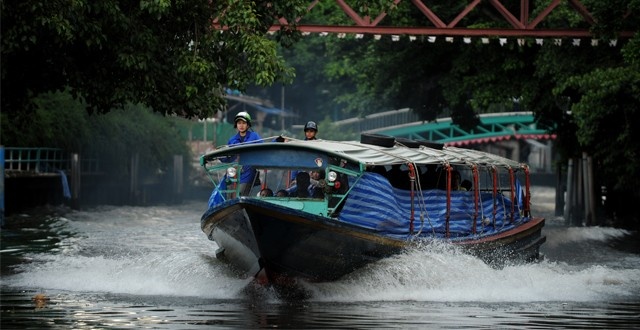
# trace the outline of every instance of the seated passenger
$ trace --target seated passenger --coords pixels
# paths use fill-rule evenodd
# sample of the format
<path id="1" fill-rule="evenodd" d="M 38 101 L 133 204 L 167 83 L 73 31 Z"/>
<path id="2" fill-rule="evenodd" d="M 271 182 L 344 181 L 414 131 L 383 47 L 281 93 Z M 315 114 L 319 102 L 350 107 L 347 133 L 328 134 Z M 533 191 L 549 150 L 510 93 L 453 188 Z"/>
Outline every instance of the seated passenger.
<path id="1" fill-rule="evenodd" d="M 386 168 L 383 166 L 372 166 L 366 169 L 368 171 L 379 174 L 386 177 L 387 173 Z"/>
<path id="2" fill-rule="evenodd" d="M 467 190 L 461 186 L 461 175 L 459 171 L 457 170 L 452 170 L 451 173 L 451 190 L 454 191 Z"/>
<path id="3" fill-rule="evenodd" d="M 259 194 L 259 197 L 273 197 L 273 192 L 272 190 L 268 188 L 265 188 L 261 190 Z"/>
<path id="4" fill-rule="evenodd" d="M 473 185 L 471 181 L 464 179 L 460 185 L 461 186 L 461 190 L 471 191 L 472 189 L 472 185 Z"/>
<path id="5" fill-rule="evenodd" d="M 311 184 L 309 188 L 310 196 L 313 198 L 324 198 L 324 187 L 326 186 L 325 177 L 325 172 L 321 170 L 317 171 L 312 171 L 310 176 L 311 178 Z"/>
<path id="6" fill-rule="evenodd" d="M 401 170 L 401 164 L 395 164 L 387 173 L 387 177 L 389 181 L 393 187 L 405 190 L 409 190 L 411 186 L 410 183 L 409 172 Z"/>
<path id="7" fill-rule="evenodd" d="M 309 191 L 308 190 L 310 186 L 310 177 L 309 173 L 305 172 L 299 172 L 296 176 L 296 192 L 295 196 L 304 198 L 306 197 L 310 197 Z"/>
<path id="8" fill-rule="evenodd" d="M 311 184 L 311 178 L 308 172 L 299 172 L 296 177 L 296 184 L 285 190 L 288 195 L 292 197 L 309 198 L 324 198 L 324 179 L 321 179 L 315 184 Z M 325 176 L 320 176 L 322 178 Z"/>
<path id="9" fill-rule="evenodd" d="M 421 173 L 419 177 L 420 185 L 422 189 L 435 189 L 437 186 L 438 177 L 440 173 L 437 169 L 439 165 L 435 164 L 427 164 L 419 167 L 422 168 L 420 173 Z"/>

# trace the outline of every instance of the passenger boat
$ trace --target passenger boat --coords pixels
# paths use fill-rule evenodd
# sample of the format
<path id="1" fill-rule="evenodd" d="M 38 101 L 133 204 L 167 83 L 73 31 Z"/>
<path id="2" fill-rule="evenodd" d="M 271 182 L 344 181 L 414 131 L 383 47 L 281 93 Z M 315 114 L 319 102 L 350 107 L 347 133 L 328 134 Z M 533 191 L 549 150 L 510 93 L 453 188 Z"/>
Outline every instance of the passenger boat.
<path id="1" fill-rule="evenodd" d="M 277 284 L 297 279 L 313 282 L 334 281 L 364 266 L 399 253 L 410 247 L 436 241 L 442 241 L 457 245 L 493 265 L 500 266 L 507 262 L 533 261 L 540 258 L 539 247 L 546 241 L 541 231 L 545 219 L 530 216 L 529 166 L 499 156 L 475 150 L 444 146 L 433 142 L 411 140 L 373 134 L 362 134 L 360 141 L 298 140 L 290 138 L 269 138 L 259 142 L 225 146 L 201 156 L 200 162 L 215 186 L 207 210 L 201 218 L 201 230 L 218 245 L 215 257 L 229 262 L 246 276 Z M 241 171 L 256 170 L 251 193 L 242 196 L 238 180 Z M 288 190 L 289 196 L 264 195 L 259 192 L 267 188 L 273 191 Z M 293 173 L 310 173 L 321 178 L 305 190 L 307 175 Z M 466 191 L 457 186 L 458 175 L 472 184 Z"/>

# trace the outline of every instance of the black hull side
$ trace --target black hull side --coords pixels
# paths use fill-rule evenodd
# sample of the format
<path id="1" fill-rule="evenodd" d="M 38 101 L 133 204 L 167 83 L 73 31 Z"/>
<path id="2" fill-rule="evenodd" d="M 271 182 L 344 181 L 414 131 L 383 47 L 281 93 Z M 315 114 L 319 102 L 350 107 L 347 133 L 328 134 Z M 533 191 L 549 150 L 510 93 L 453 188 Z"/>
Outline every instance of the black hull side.
<path id="1" fill-rule="evenodd" d="M 260 269 L 264 269 L 268 278 L 273 281 L 283 278 L 300 278 L 314 282 L 333 281 L 368 264 L 400 252 L 405 246 L 405 241 L 384 238 L 351 225 L 337 222 L 336 220 L 318 216 L 311 216 L 306 213 L 263 202 L 242 198 L 237 204 L 226 206 L 223 212 L 207 213 L 202 220 L 202 227 L 211 230 L 210 237 L 225 251 L 221 254 L 231 263 L 249 276 L 256 275 Z"/>
<path id="2" fill-rule="evenodd" d="M 501 267 L 510 264 L 536 261 L 541 259 L 539 251 L 542 244 L 546 241 L 546 237 L 542 235 L 542 230 L 545 221 L 544 218 L 533 218 L 528 222 L 508 231 L 476 240 L 463 241 L 458 243 L 467 249 L 472 254 L 477 256 L 487 263 L 495 267 Z"/>
<path id="3" fill-rule="evenodd" d="M 221 248 L 216 257 L 226 259 L 233 265 L 248 276 L 256 276 L 261 269 L 271 282 L 277 282 L 281 279 L 301 278 L 313 282 L 333 281 L 368 264 L 400 252 L 404 248 L 411 245 L 409 241 L 386 238 L 379 235 L 345 223 L 253 199 L 242 198 L 238 200 L 231 200 L 207 212 L 202 218 L 201 227 Z M 539 249 L 546 239 L 541 232 L 545 220 L 541 218 L 535 218 L 509 231 L 479 239 L 452 241 L 452 243 L 461 246 L 493 266 L 501 266 L 507 263 L 535 260 L 539 258 Z"/>

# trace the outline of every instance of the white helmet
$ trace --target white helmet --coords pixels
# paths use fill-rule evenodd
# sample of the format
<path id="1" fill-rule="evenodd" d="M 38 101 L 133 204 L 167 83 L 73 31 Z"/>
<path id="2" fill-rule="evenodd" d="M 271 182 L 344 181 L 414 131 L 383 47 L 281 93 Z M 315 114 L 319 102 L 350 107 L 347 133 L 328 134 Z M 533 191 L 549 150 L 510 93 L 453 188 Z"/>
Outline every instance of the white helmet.
<path id="1" fill-rule="evenodd" d="M 242 111 L 237 114 L 234 119 L 234 128 L 238 127 L 237 126 L 237 121 L 239 120 L 241 120 L 245 121 L 248 125 L 248 127 L 251 127 L 251 117 L 249 113 L 244 111 Z"/>

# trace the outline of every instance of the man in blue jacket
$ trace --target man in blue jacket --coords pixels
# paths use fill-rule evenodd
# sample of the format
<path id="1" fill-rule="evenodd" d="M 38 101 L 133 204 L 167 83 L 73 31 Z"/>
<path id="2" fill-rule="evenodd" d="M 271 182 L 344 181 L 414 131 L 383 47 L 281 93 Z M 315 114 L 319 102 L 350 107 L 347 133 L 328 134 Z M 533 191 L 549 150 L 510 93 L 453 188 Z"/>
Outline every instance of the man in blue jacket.
<path id="1" fill-rule="evenodd" d="M 251 116 L 246 112 L 242 111 L 235 116 L 234 123 L 234 127 L 239 132 L 230 138 L 227 144 L 230 145 L 249 143 L 261 143 L 263 142 L 259 134 L 251 130 Z M 245 165 L 242 168 L 240 176 L 240 194 L 245 196 L 250 194 L 251 188 L 252 188 L 257 175 L 257 171 L 253 167 Z"/>

